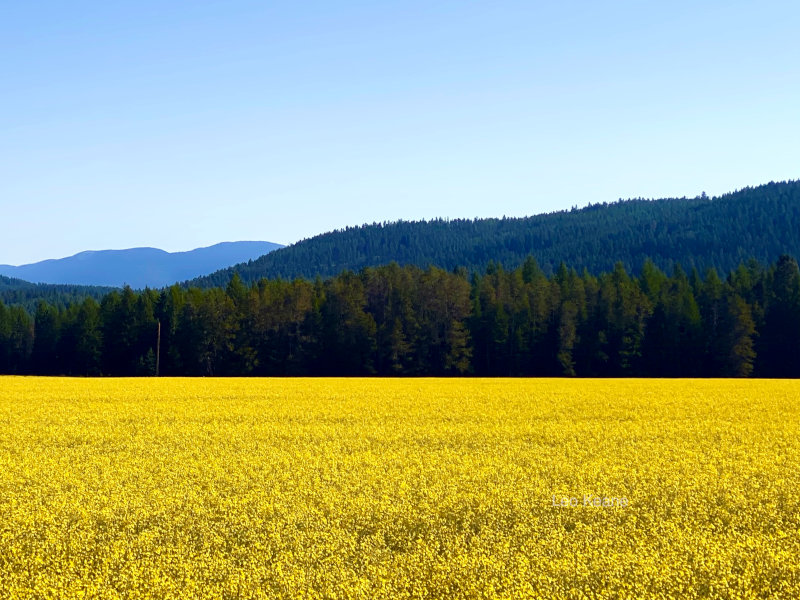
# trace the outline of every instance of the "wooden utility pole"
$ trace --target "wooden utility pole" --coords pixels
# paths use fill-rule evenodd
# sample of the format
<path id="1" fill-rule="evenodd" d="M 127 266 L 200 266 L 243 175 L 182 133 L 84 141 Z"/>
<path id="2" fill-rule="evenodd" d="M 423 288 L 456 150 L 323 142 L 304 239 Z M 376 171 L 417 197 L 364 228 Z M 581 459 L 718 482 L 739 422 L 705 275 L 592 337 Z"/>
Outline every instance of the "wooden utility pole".
<path id="1" fill-rule="evenodd" d="M 157 377 L 159 376 L 160 366 L 160 355 L 161 333 L 161 325 L 160 320 L 157 323 L 157 342 L 156 355 L 155 376 Z"/>

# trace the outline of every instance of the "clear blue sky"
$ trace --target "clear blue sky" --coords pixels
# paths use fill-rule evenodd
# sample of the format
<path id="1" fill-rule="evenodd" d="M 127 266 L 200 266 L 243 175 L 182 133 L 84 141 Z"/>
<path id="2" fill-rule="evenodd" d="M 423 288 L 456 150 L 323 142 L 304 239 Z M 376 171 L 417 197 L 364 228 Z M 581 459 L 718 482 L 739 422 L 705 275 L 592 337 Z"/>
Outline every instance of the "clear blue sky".
<path id="1" fill-rule="evenodd" d="M 257 239 L 288 243 L 331 229 L 373 221 L 440 217 L 521 216 L 620 198 L 712 195 L 767 181 L 800 178 L 800 6 L 795 2 L 640 2 L 428 1 L 251 2 L 75 1 L 5 2 L 0 13 L 0 263 L 18 264 L 93 249 L 150 246 L 179 251 L 226 240 Z"/>

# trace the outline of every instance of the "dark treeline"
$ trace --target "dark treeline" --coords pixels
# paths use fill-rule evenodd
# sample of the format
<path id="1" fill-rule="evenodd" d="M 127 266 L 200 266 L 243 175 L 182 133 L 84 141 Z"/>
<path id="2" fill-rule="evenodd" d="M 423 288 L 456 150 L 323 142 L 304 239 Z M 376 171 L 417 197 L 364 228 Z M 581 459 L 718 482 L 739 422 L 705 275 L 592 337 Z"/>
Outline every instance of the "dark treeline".
<path id="1" fill-rule="evenodd" d="M 40 301 L 32 315 L 19 306 L 0 305 L 0 373 L 90 375 L 152 375 L 156 372 L 157 330 L 161 324 L 160 373 L 164 375 L 446 375 L 466 374 L 504 376 L 733 376 L 800 377 L 800 272 L 794 258 L 784 256 L 768 268 L 752 260 L 721 279 L 715 271 L 685 273 L 678 265 L 669 276 L 647 261 L 636 278 L 629 275 L 620 263 L 613 271 L 596 276 L 560 266 L 549 278 L 531 257 L 511 272 L 491 263 L 482 275 L 469 275 L 467 271 L 392 265 L 342 273 L 327 280 L 261 280 L 248 287 L 236 276 L 223 290 L 173 287 L 160 291 L 111 291 L 98 302 L 91 297 L 63 308 Z"/>

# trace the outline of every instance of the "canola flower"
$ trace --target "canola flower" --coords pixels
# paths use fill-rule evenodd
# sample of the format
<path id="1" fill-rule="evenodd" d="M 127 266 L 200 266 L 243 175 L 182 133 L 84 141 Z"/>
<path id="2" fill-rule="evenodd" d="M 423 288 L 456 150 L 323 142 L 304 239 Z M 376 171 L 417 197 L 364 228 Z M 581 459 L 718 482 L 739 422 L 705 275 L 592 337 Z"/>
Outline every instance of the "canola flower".
<path id="1" fill-rule="evenodd" d="M 800 598 L 800 381 L 360 379 L 81 379 L 4 377 L 0 379 L 0 598 L 631 598 Z"/>

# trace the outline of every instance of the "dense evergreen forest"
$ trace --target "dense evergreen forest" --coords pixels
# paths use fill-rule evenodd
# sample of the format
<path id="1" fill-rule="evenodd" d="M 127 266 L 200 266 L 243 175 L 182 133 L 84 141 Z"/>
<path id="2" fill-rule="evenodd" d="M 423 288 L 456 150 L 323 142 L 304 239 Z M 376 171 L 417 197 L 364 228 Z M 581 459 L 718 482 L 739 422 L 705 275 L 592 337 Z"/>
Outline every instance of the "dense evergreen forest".
<path id="1" fill-rule="evenodd" d="M 393 264 L 341 274 L 323 281 L 263 279 L 249 286 L 235 276 L 225 288 L 185 289 L 177 285 L 161 291 L 111 291 L 98 302 L 91 297 L 63 308 L 40 300 L 32 316 L 21 307 L 0 305 L 0 373 L 85 375 L 154 375 L 158 364 L 162 375 L 433 375 L 558 376 L 732 376 L 800 377 L 800 273 L 796 260 L 785 255 L 769 267 L 752 260 L 720 278 L 715 270 L 686 272 L 678 265 L 668 275 L 647 260 L 633 278 L 621 262 L 605 274 L 580 273 L 561 264 L 549 277 L 531 256 L 512 271 L 491 262 L 482 274 Z M 160 323 L 160 352 L 156 342 Z"/>
<path id="2" fill-rule="evenodd" d="M 254 260 L 189 282 L 198 287 L 225 286 L 235 271 L 248 283 L 264 278 L 329 277 L 346 269 L 353 270 L 395 262 L 425 267 L 432 265 L 449 270 L 462 266 L 471 271 L 483 272 L 491 260 L 509 270 L 520 266 L 528 255 L 535 257 L 546 274 L 554 274 L 562 261 L 579 270 L 596 274 L 613 269 L 616 261 L 621 261 L 627 271 L 636 274 L 648 257 L 660 268 L 670 273 L 676 263 L 703 272 L 712 267 L 727 273 L 751 257 L 763 263 L 773 262 L 783 253 L 800 257 L 800 182 L 793 181 L 748 188 L 713 199 L 703 196 L 693 199 L 631 200 L 524 218 L 460 220 L 375 224 L 335 231 L 307 239 Z"/>
<path id="3" fill-rule="evenodd" d="M 99 301 L 114 288 L 108 287 L 59 284 L 49 284 L 33 283 L 0 275 L 0 301 L 8 305 L 20 305 L 30 312 L 34 311 L 40 299 L 61 308 L 89 297 Z"/>

